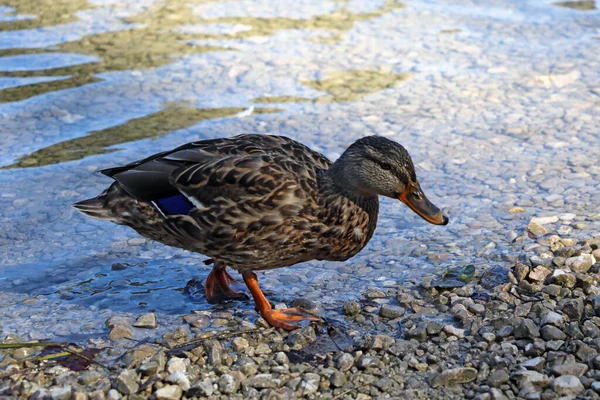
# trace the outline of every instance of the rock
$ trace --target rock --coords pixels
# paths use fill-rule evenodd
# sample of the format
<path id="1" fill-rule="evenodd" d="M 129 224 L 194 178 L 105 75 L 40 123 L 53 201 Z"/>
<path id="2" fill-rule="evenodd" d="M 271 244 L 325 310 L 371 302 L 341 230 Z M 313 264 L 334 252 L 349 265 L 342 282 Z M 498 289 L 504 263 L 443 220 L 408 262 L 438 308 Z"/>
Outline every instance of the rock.
<path id="1" fill-rule="evenodd" d="M 600 295 L 595 295 L 592 300 L 592 304 L 594 311 L 595 315 L 600 317 Z"/>
<path id="2" fill-rule="evenodd" d="M 386 335 L 375 335 L 371 336 L 369 335 L 367 339 L 365 344 L 367 348 L 375 350 L 386 349 L 390 347 L 394 342 L 394 338 Z"/>
<path id="3" fill-rule="evenodd" d="M 50 389 L 50 395 L 52 399 L 53 400 L 69 400 L 71 397 L 72 390 L 71 386 L 67 385 L 63 386 L 55 386 Z"/>
<path id="4" fill-rule="evenodd" d="M 207 379 L 195 382 L 186 393 L 187 397 L 195 396 L 196 397 L 210 397 L 214 393 L 214 389 L 212 383 Z"/>
<path id="5" fill-rule="evenodd" d="M 272 351 L 268 344 L 266 343 L 259 343 L 255 348 L 255 355 L 261 355 L 270 354 Z M 314 333 L 314 328 L 313 331 Z"/>
<path id="6" fill-rule="evenodd" d="M 385 317 L 383 318 L 393 319 L 401 317 L 405 312 L 406 310 L 402 307 L 394 305 L 384 304 L 383 304 L 380 309 L 380 313 L 379 311 L 380 316 Z"/>
<path id="7" fill-rule="evenodd" d="M 504 384 L 509 382 L 509 376 L 506 370 L 502 369 L 498 369 L 491 373 L 489 377 L 487 379 L 487 384 L 492 387 L 499 387 Z"/>
<path id="8" fill-rule="evenodd" d="M 534 224 L 544 225 L 552 223 L 558 222 L 559 219 L 558 216 L 550 216 L 548 217 L 535 217 L 531 219 L 530 223 L 536 223 Z"/>
<path id="9" fill-rule="evenodd" d="M 560 327 L 564 326 L 565 321 L 564 320 L 563 316 L 555 312 L 551 311 L 547 313 L 542 317 L 541 324 L 542 326 L 547 325 L 549 324 L 560 328 Z"/>
<path id="10" fill-rule="evenodd" d="M 116 380 L 117 385 L 116 388 L 120 393 L 127 395 L 136 393 L 139 388 L 138 379 L 135 370 L 125 370 L 120 373 Z"/>
<path id="11" fill-rule="evenodd" d="M 529 386 L 533 386 L 539 388 L 544 388 L 549 384 L 550 380 L 548 376 L 535 371 L 522 370 L 514 372 L 511 376 L 511 379 L 515 382 L 520 389 Z"/>
<path id="12" fill-rule="evenodd" d="M 380 360 L 379 357 L 362 355 L 355 364 L 357 368 L 362 370 L 366 369 L 370 367 L 374 367 L 378 365 Z"/>
<path id="13" fill-rule="evenodd" d="M 535 357 L 535 358 L 527 360 L 528 361 L 523 362 L 522 366 L 529 370 L 534 370 L 540 372 L 543 368 L 545 363 L 545 359 L 542 357 Z"/>
<path id="14" fill-rule="evenodd" d="M 157 349 L 152 346 L 143 344 L 143 345 L 138 346 L 132 350 L 127 352 L 123 357 L 123 361 L 128 369 L 132 369 L 141 364 L 140 363 L 153 356 L 157 353 Z"/>
<path id="15" fill-rule="evenodd" d="M 578 377 L 569 375 L 564 375 L 555 379 L 553 383 L 553 389 L 558 395 L 563 396 L 575 396 L 583 392 L 585 389 Z"/>
<path id="16" fill-rule="evenodd" d="M 264 373 L 260 374 L 248 378 L 244 380 L 242 384 L 246 387 L 250 387 L 258 389 L 275 388 L 279 387 L 281 380 L 274 378 L 272 374 L 268 373 Z"/>
<path id="17" fill-rule="evenodd" d="M 520 282 L 525 279 L 525 277 L 529 274 L 530 268 L 526 265 L 521 263 L 517 263 L 513 268 L 514 273 L 515 277 L 517 280 L 517 282 Z"/>
<path id="18" fill-rule="evenodd" d="M 345 302 L 342 308 L 345 315 L 352 316 L 358 314 L 361 310 L 361 306 L 359 302 L 355 300 L 353 300 Z"/>
<path id="19" fill-rule="evenodd" d="M 231 394 L 235 393 L 239 390 L 240 386 L 240 382 L 233 376 L 229 374 L 223 374 L 220 378 L 218 383 L 219 389 L 222 393 L 227 394 Z"/>
<path id="20" fill-rule="evenodd" d="M 425 323 L 419 323 L 417 326 L 410 330 L 406 331 L 405 336 L 409 339 L 414 339 L 420 342 L 426 341 L 427 337 L 427 324 Z"/>
<path id="21" fill-rule="evenodd" d="M 136 321 L 133 326 L 135 327 L 142 328 L 153 329 L 157 327 L 157 323 L 155 314 L 153 313 L 147 313 L 140 316 L 136 319 Z"/>
<path id="22" fill-rule="evenodd" d="M 536 267 L 529 273 L 529 279 L 530 279 L 537 282 L 543 282 L 546 278 L 547 276 L 551 275 L 552 271 L 544 266 L 540 265 Z"/>
<path id="23" fill-rule="evenodd" d="M 103 377 L 104 376 L 96 371 L 88 371 L 83 373 L 79 376 L 78 381 L 81 385 L 88 386 L 89 386 L 95 383 Z"/>
<path id="24" fill-rule="evenodd" d="M 290 345 L 299 344 L 303 346 L 316 340 L 316 332 L 312 326 L 306 326 L 308 327 L 303 327 L 295 330 L 290 333 L 285 341 Z"/>
<path id="25" fill-rule="evenodd" d="M 280 365 L 288 365 L 290 361 L 286 353 L 279 351 L 281 352 L 277 352 L 274 358 L 274 361 L 278 363 Z"/>
<path id="26" fill-rule="evenodd" d="M 584 273 L 588 272 L 591 266 L 595 264 L 596 260 L 592 254 L 581 254 L 581 255 L 574 257 L 567 258 L 565 261 L 565 266 L 570 268 L 573 271 L 579 273 Z"/>
<path id="27" fill-rule="evenodd" d="M 167 366 L 167 370 L 169 373 L 178 372 L 186 372 L 186 365 L 185 361 L 181 358 L 175 357 L 173 357 L 168 361 Z"/>
<path id="28" fill-rule="evenodd" d="M 570 363 L 566 364 L 554 365 L 551 369 L 554 374 L 559 376 L 566 375 L 570 375 L 580 377 L 586 373 L 589 369 L 587 365 L 582 363 Z"/>
<path id="29" fill-rule="evenodd" d="M 338 388 L 343 386 L 347 381 L 347 379 L 344 373 L 337 371 L 331 375 L 330 380 L 330 384 L 334 387 Z"/>
<path id="30" fill-rule="evenodd" d="M 178 385 L 183 391 L 187 391 L 191 387 L 190 382 L 186 374 L 186 373 L 180 371 L 176 371 L 167 376 L 165 380 L 170 383 L 173 383 Z"/>
<path id="31" fill-rule="evenodd" d="M 236 352 L 240 352 L 244 350 L 249 346 L 249 342 L 245 338 L 239 337 L 237 337 L 232 340 L 232 349 Z"/>
<path id="32" fill-rule="evenodd" d="M 502 391 L 496 388 L 491 388 L 490 391 L 490 400 L 508 400 L 508 397 L 505 396 Z"/>
<path id="33" fill-rule="evenodd" d="M 447 369 L 442 372 L 434 378 L 431 384 L 433 388 L 471 382 L 475 380 L 477 376 L 477 371 L 475 368 L 467 367 L 460 367 L 462 368 Z"/>
<path id="34" fill-rule="evenodd" d="M 336 368 L 341 371 L 344 372 L 348 370 L 352 367 L 354 363 L 354 359 L 352 355 L 348 353 L 343 353 L 338 359 L 336 363 Z"/>
<path id="35" fill-rule="evenodd" d="M 111 328 L 111 330 L 108 335 L 108 338 L 112 340 L 118 340 L 127 338 L 128 339 L 132 339 L 134 336 L 134 332 L 132 327 L 131 326 L 121 325 L 116 325 Z"/>
<path id="36" fill-rule="evenodd" d="M 546 228 L 532 221 L 528 224 L 527 229 L 529 232 L 538 237 L 541 236 L 545 235 L 547 232 Z"/>
<path id="37" fill-rule="evenodd" d="M 443 327 L 443 331 L 448 334 L 448 335 L 453 336 L 460 338 L 464 338 L 465 336 L 465 330 L 463 329 L 457 328 L 451 325 L 444 325 Z"/>
<path id="38" fill-rule="evenodd" d="M 584 307 L 582 299 L 575 298 L 577 299 L 564 299 L 559 301 L 558 305 L 559 309 L 573 321 L 580 321 L 583 315 Z"/>
<path id="39" fill-rule="evenodd" d="M 515 338 L 520 339 L 524 338 L 529 339 L 536 338 L 540 336 L 540 332 L 535 323 L 530 319 L 524 319 L 518 327 L 514 330 L 514 334 Z"/>
<path id="40" fill-rule="evenodd" d="M 541 331 L 541 335 L 543 339 L 547 341 L 558 340 L 565 340 L 567 336 L 567 335 L 558 328 L 552 325 L 546 325 L 542 327 Z"/>
<path id="41" fill-rule="evenodd" d="M 577 281 L 576 276 L 570 273 L 564 272 L 566 271 L 559 269 L 555 269 L 550 279 L 551 282 L 563 287 L 571 289 L 575 286 Z"/>
<path id="42" fill-rule="evenodd" d="M 179 386 L 175 385 L 167 385 L 157 390 L 154 394 L 156 400 L 179 400 L 182 396 L 182 390 Z"/>

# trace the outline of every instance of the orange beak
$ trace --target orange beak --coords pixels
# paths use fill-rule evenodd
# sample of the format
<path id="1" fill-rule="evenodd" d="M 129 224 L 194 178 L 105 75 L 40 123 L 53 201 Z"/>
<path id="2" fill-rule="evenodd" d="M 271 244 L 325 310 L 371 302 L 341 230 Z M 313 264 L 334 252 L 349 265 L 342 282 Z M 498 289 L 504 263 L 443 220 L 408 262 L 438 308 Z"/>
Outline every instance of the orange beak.
<path id="1" fill-rule="evenodd" d="M 409 182 L 404 191 L 400 194 L 399 199 L 418 215 L 430 223 L 438 225 L 444 225 L 448 224 L 449 220 L 448 216 L 426 198 L 422 191 L 418 182 Z"/>

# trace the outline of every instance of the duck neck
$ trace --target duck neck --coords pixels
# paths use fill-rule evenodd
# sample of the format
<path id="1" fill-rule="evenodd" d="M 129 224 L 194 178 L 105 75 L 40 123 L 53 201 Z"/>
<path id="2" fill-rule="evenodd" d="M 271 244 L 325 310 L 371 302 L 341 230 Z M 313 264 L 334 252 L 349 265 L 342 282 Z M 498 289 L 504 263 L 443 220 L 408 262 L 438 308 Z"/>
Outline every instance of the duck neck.
<path id="1" fill-rule="evenodd" d="M 341 204 L 346 202 L 344 200 L 349 201 L 361 209 L 368 214 L 369 218 L 367 237 L 370 238 L 375 229 L 377 222 L 379 204 L 378 195 L 373 195 L 363 194 L 357 189 L 355 181 L 350 178 L 350 174 L 344 170 L 344 163 L 339 161 L 333 163 L 327 171 L 324 171 L 319 180 L 320 193 L 327 204 Z"/>

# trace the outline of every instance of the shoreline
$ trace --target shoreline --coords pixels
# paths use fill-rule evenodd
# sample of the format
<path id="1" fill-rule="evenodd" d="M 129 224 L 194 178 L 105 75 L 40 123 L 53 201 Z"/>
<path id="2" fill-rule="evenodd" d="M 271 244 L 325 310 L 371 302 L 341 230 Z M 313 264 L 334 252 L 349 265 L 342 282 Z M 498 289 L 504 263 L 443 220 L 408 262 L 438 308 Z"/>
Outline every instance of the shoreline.
<path id="1" fill-rule="evenodd" d="M 253 323 L 242 313 L 200 311 L 182 317 L 189 329 L 180 327 L 164 334 L 157 343 L 133 340 L 135 330 L 151 332 L 157 327 L 156 317 L 150 312 L 136 319 L 116 316 L 107 320 L 106 337 L 91 339 L 79 347 L 59 348 L 68 352 L 88 351 L 89 357 L 57 358 L 42 347 L 21 347 L 0 351 L 0 398 L 69 399 L 127 399 L 232 398 L 302 398 L 357 399 L 383 398 L 552 399 L 562 397 L 600 398 L 600 233 L 579 241 L 538 229 L 551 222 L 533 219 L 522 239 L 524 246 L 521 259 L 509 270 L 498 267 L 476 272 L 472 280 L 452 289 L 435 288 L 440 282 L 426 278 L 417 283 L 382 289 L 366 289 L 359 298 L 342 304 L 342 318 L 288 332 L 270 328 L 261 317 Z M 73 359 L 85 362 L 89 365 L 73 372 Z M 3 343 L 18 342 L 19 338 L 9 335 Z M 317 305 L 305 300 L 301 305 L 309 309 Z M 51 358 L 40 363 L 40 354 Z"/>

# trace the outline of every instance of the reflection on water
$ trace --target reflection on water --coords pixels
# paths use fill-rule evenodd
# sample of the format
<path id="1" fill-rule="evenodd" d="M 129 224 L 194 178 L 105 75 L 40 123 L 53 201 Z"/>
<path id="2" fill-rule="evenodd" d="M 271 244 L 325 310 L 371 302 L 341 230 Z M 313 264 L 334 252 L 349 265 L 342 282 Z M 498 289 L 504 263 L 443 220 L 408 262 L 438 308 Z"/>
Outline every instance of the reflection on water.
<path id="1" fill-rule="evenodd" d="M 148 138 L 156 138 L 177 130 L 186 128 L 205 120 L 228 117 L 244 111 L 244 108 L 213 108 L 203 109 L 188 107 L 183 107 L 178 104 L 171 103 L 161 111 L 131 120 L 123 124 L 105 129 L 91 132 L 86 136 L 80 137 L 62 142 L 46 147 L 26 156 L 21 157 L 17 162 L 1 169 L 36 167 L 81 159 L 87 156 L 108 153 L 119 150 L 110 146 Z M 258 108 L 253 111 L 258 114 L 271 113 L 282 111 L 274 108 Z"/>
<path id="2" fill-rule="evenodd" d="M 64 79 L 28 85 L 21 88 L 0 90 L 0 102 L 20 101 L 45 93 L 77 87 L 98 81 L 92 75 L 107 72 L 155 68 L 170 64 L 180 56 L 216 51 L 225 51 L 229 48 L 192 44 L 191 40 L 210 39 L 238 39 L 256 36 L 268 36 L 285 29 L 328 30 L 332 35 L 313 39 L 330 43 L 338 41 L 343 33 L 353 27 L 357 22 L 371 20 L 401 7 L 401 3 L 395 0 L 386 0 L 382 7 L 372 12 L 357 13 L 345 8 L 339 8 L 329 14 L 319 15 L 309 19 L 241 17 L 228 17 L 205 19 L 191 12 L 191 2 L 184 0 L 172 0 L 154 5 L 147 10 L 135 16 L 126 18 L 125 22 L 132 23 L 132 29 L 114 32 L 104 32 L 85 36 L 79 40 L 59 44 L 56 48 L 18 49 L 0 50 L 0 56 L 56 52 L 75 53 L 100 58 L 97 62 L 58 68 L 24 71 L 0 71 L 0 77 L 60 77 Z M 91 7 L 84 1 L 63 0 L 57 3 L 51 0 L 23 2 L 12 0 L 8 4 L 17 7 L 18 13 L 30 13 L 38 15 L 35 19 L 9 22 L 7 26 L 0 23 L 2 29 L 21 29 L 69 22 L 75 19 L 74 12 Z M 187 25 L 217 23 L 246 25 L 251 29 L 222 34 L 193 33 L 181 28 Z"/>
<path id="3" fill-rule="evenodd" d="M 10 15 L 18 16 L 25 15 L 26 19 L 17 19 L 10 21 L 0 21 L 0 31 L 5 31 L 33 29 L 69 23 L 78 20 L 76 13 L 83 10 L 91 9 L 97 7 L 86 0 L 2 0 L 1 4 L 15 9 L 14 13 L 6 13 Z"/>
<path id="4" fill-rule="evenodd" d="M 287 96 L 269 96 L 252 99 L 252 101 L 258 103 L 280 103 L 313 101 L 319 103 L 342 102 L 357 101 L 369 95 L 394 86 L 400 82 L 409 78 L 411 74 L 397 74 L 374 71 L 362 70 L 350 70 L 348 71 L 342 71 L 328 72 L 324 79 L 312 81 L 301 81 L 300 83 L 319 91 L 328 93 L 313 100 L 301 97 Z"/>
<path id="5" fill-rule="evenodd" d="M 581 1 L 568 1 L 556 2 L 552 5 L 569 8 L 582 11 L 588 11 L 597 9 L 595 0 L 583 0 Z"/>

